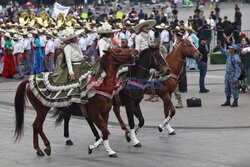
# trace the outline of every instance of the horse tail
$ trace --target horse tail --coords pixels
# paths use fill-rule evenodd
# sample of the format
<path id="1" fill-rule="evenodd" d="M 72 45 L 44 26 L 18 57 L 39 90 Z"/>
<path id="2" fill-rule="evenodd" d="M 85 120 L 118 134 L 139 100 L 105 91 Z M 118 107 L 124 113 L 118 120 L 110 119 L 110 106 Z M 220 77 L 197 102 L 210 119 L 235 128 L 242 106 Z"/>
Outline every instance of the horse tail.
<path id="1" fill-rule="evenodd" d="M 64 118 L 68 116 L 67 114 L 63 112 L 58 109 L 56 109 L 55 112 L 52 117 L 56 118 L 55 122 L 55 126 L 57 127 L 60 126 L 64 119 Z"/>
<path id="2" fill-rule="evenodd" d="M 14 101 L 15 111 L 16 120 L 15 125 L 15 135 L 14 133 L 15 142 L 19 141 L 23 133 L 24 114 L 24 113 L 26 106 L 26 86 L 28 82 L 29 84 L 29 80 L 24 80 L 18 87 L 16 93 Z"/>

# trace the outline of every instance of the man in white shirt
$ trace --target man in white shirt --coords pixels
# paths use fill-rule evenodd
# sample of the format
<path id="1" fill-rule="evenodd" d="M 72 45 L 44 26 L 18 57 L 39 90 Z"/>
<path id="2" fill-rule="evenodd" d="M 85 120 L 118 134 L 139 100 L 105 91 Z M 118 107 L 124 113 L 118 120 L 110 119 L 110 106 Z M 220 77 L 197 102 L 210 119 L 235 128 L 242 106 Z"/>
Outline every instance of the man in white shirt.
<path id="1" fill-rule="evenodd" d="M 164 29 L 163 29 L 160 35 L 161 44 L 166 48 L 169 53 L 170 46 L 169 39 L 169 34 L 168 30 Z"/>
<path id="2" fill-rule="evenodd" d="M 23 57 L 24 49 L 22 40 L 19 36 L 18 34 L 14 34 L 12 43 L 13 45 L 13 57 L 14 55 L 15 68 L 19 75 L 19 79 L 23 79 L 24 77 L 23 71 L 22 70 L 20 66 L 20 62 Z"/>
<path id="3" fill-rule="evenodd" d="M 84 56 L 85 54 L 86 56 L 87 46 L 87 42 L 86 37 L 85 39 L 83 34 L 79 34 L 79 46 Z"/>
<path id="4" fill-rule="evenodd" d="M 47 36 L 48 41 L 47 42 L 45 48 L 45 56 L 44 58 L 45 62 L 44 67 L 44 71 L 53 72 L 54 70 L 54 59 L 55 45 L 53 39 L 54 38 L 53 35 L 48 33 Z"/>
<path id="5" fill-rule="evenodd" d="M 31 42 L 27 35 L 28 35 L 28 32 L 24 32 L 23 35 L 24 39 L 23 40 L 24 52 L 25 58 L 26 56 L 26 61 L 24 62 L 25 66 L 25 73 L 28 74 L 29 74 L 32 67 L 32 57 L 31 59 L 32 55 L 31 46 Z"/>

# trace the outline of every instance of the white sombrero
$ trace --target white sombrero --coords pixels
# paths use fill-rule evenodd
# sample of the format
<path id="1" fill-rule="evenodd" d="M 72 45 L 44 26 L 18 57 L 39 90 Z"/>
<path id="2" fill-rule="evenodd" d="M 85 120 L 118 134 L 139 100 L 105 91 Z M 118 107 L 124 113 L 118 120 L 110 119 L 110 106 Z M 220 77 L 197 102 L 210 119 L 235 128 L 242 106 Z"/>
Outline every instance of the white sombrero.
<path id="1" fill-rule="evenodd" d="M 106 23 L 103 24 L 103 25 L 99 27 L 96 31 L 97 33 L 102 34 L 113 33 L 118 32 L 121 30 L 119 29 L 112 29 L 112 26 L 110 24 Z"/>
<path id="2" fill-rule="evenodd" d="M 161 25 L 155 26 L 157 29 L 166 29 L 170 27 L 168 26 L 167 26 L 163 23 L 159 24 Z"/>
<path id="3" fill-rule="evenodd" d="M 63 36 L 61 37 L 58 38 L 64 42 L 74 38 L 79 34 L 76 34 L 76 33 L 73 29 L 69 27 L 70 28 L 65 28 L 67 29 L 63 30 L 62 34 L 63 32 Z"/>
<path id="4" fill-rule="evenodd" d="M 154 20 L 147 20 L 141 19 L 137 25 L 135 26 L 134 27 L 135 33 L 138 33 L 140 31 L 141 27 L 146 26 L 144 25 L 149 25 L 150 29 L 151 28 L 156 24 L 156 21 Z"/>
<path id="5" fill-rule="evenodd" d="M 193 31 L 191 32 L 196 33 L 196 31 L 190 26 L 185 25 L 184 28 L 184 30 L 189 31 Z"/>
<path id="6" fill-rule="evenodd" d="M 3 35 L 9 38 L 12 38 L 9 32 L 8 32 Z"/>
<path id="7" fill-rule="evenodd" d="M 14 34 L 13 38 L 11 39 L 16 40 L 21 40 L 22 39 L 18 34 Z"/>

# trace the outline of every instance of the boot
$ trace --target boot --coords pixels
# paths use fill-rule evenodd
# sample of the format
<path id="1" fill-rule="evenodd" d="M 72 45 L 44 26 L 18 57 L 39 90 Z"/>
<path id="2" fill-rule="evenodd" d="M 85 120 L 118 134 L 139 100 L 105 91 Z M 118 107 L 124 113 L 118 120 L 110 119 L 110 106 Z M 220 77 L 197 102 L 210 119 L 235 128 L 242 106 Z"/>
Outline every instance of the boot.
<path id="1" fill-rule="evenodd" d="M 148 101 L 149 101 L 154 98 L 155 95 L 151 95 L 147 98 L 143 100 Z"/>
<path id="2" fill-rule="evenodd" d="M 220 106 L 230 106 L 230 98 L 227 98 L 226 102 Z"/>
<path id="3" fill-rule="evenodd" d="M 234 99 L 233 103 L 232 103 L 231 107 L 238 107 L 238 99 Z"/>
<path id="4" fill-rule="evenodd" d="M 159 101 L 158 96 L 159 95 L 155 95 L 151 100 L 151 102 L 158 102 Z"/>
<path id="5" fill-rule="evenodd" d="M 180 99 L 178 99 L 178 102 L 176 106 L 174 107 L 179 108 L 183 108 L 182 100 Z"/>

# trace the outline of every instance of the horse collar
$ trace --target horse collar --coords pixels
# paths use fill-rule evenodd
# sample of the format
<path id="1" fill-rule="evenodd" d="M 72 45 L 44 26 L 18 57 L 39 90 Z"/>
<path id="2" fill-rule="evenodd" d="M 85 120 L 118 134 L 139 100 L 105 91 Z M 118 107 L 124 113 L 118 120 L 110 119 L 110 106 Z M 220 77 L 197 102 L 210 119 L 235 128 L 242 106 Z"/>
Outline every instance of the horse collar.
<path id="1" fill-rule="evenodd" d="M 97 90 L 96 89 L 96 94 L 97 94 L 101 95 L 110 99 L 112 99 L 113 96 L 109 93 L 103 91 Z"/>
<path id="2" fill-rule="evenodd" d="M 178 75 L 171 73 L 170 74 L 170 78 L 172 78 L 178 80 Z"/>
<path id="3" fill-rule="evenodd" d="M 129 80 L 127 83 L 127 85 L 130 85 L 135 86 L 141 89 L 145 89 L 146 86 L 140 83 L 133 81 Z"/>

